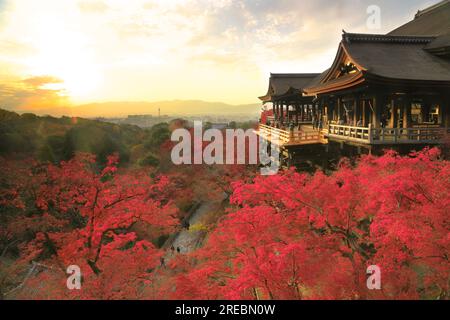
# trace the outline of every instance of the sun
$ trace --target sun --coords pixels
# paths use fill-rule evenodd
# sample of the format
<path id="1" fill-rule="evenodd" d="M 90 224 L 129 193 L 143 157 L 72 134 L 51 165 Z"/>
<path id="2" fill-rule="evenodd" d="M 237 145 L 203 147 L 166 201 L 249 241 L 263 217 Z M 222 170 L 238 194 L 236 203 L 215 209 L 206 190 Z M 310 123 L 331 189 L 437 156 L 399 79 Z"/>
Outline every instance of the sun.
<path id="1" fill-rule="evenodd" d="M 29 67 L 29 73 L 36 76 L 41 75 L 47 75 L 55 77 L 63 81 L 59 84 L 54 84 L 54 89 L 63 90 L 69 97 L 74 102 L 89 100 L 89 98 L 101 84 L 103 77 L 98 63 L 96 63 L 89 44 L 88 39 L 84 34 L 67 29 L 63 23 L 58 24 L 55 20 L 40 27 L 39 37 L 35 38 L 35 46 L 37 49 L 37 54 L 28 61 Z"/>

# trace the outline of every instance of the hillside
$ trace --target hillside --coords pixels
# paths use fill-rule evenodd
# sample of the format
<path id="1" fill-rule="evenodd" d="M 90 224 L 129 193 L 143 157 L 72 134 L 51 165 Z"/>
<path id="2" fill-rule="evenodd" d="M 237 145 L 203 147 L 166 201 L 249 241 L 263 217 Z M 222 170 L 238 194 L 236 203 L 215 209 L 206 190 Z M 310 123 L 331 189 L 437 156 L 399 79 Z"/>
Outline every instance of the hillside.
<path id="1" fill-rule="evenodd" d="M 135 161 L 151 149 L 155 140 L 158 144 L 161 139 L 153 135 L 163 135 L 165 140 L 168 136 L 168 124 L 163 124 L 163 133 L 160 125 L 153 129 L 145 130 L 133 125 L 120 125 L 80 118 L 68 117 L 64 116 L 60 118 L 45 116 L 41 117 L 30 113 L 20 114 L 0 109 L 0 156 L 31 157 L 35 157 L 40 160 L 54 162 L 70 159 L 75 152 L 89 152 L 97 155 L 101 161 L 105 161 L 106 157 L 115 152 L 119 153 L 122 162 Z"/>
<path id="2" fill-rule="evenodd" d="M 132 114 L 147 114 L 158 115 L 158 108 L 163 115 L 200 115 L 204 114 L 213 115 L 254 115 L 257 119 L 261 106 L 260 104 L 232 105 L 219 102 L 208 102 L 196 100 L 174 100 L 172 101 L 150 102 L 110 102 L 86 104 L 73 107 L 60 107 L 48 109 L 33 110 L 32 112 L 41 115 L 45 115 L 50 114 L 54 116 L 61 116 L 65 115 L 87 117 L 111 117 L 124 116 Z M 27 110 L 18 110 L 18 112 L 30 112 Z"/>

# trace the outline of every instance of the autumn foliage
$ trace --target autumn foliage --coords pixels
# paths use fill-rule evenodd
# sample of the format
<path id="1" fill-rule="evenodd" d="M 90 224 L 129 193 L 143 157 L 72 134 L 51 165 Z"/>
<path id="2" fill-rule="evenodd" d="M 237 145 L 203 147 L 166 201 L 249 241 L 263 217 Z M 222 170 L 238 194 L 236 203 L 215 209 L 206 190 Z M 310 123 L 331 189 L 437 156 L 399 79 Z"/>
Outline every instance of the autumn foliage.
<path id="1" fill-rule="evenodd" d="M 109 156 L 106 165 L 99 166 L 94 156 L 80 153 L 71 160 L 57 165 L 32 162 L 11 162 L 1 159 L 0 196 L 1 293 L 7 298 L 126 299 L 358 299 L 447 299 L 449 294 L 450 210 L 450 162 L 440 159 L 439 149 L 432 149 L 402 157 L 391 151 L 381 157 L 365 156 L 354 166 L 343 160 L 338 169 L 329 176 L 319 171 L 312 175 L 289 170 L 273 176 L 260 176 L 247 173 L 237 167 L 213 171 L 211 181 L 202 178 L 209 170 L 191 169 L 190 176 L 204 179 L 203 188 L 231 194 L 229 211 L 212 228 L 203 247 L 189 254 L 176 254 L 162 266 L 161 257 L 168 255 L 156 242 L 160 237 L 177 232 L 179 213 L 173 200 L 184 191 L 180 172 L 172 176 L 158 175 L 146 169 L 118 168 L 118 156 Z M 81 290 L 68 290 L 66 286 L 66 268 L 70 265 L 79 265 L 83 274 Z M 382 290 L 368 290 L 366 269 L 372 264 L 381 268 Z"/>
<path id="2" fill-rule="evenodd" d="M 98 168 L 94 155 L 80 154 L 68 162 L 62 162 L 59 166 L 36 164 L 30 166 L 26 179 L 20 184 L 11 179 L 3 182 L 10 186 L 0 195 L 2 203 L 5 207 L 16 207 L 17 211 L 10 217 L 3 217 L 8 224 L 6 229 L 2 228 L 5 237 L 12 239 L 29 239 L 20 244 L 20 258 L 17 262 L 15 271 L 20 273 L 20 267 L 27 269 L 31 261 L 45 267 L 37 275 L 27 280 L 27 287 L 39 288 L 30 297 L 35 298 L 138 298 L 142 287 L 152 281 L 151 272 L 159 263 L 159 258 L 163 253 L 150 240 L 171 232 L 177 223 L 176 208 L 168 199 L 172 187 L 170 181 L 164 176 L 153 178 L 144 171 L 130 171 L 122 174 L 117 166 L 118 156 L 110 156 L 104 168 Z M 70 265 L 78 265 L 83 271 L 83 290 L 68 291 L 65 284 L 67 276 L 66 268 Z M 139 235 L 137 230 L 147 230 L 147 234 Z M 29 298 L 30 292 L 24 292 Z"/>
<path id="3" fill-rule="evenodd" d="M 311 176 L 291 170 L 275 176 L 257 176 L 251 184 L 234 182 L 234 193 L 231 200 L 236 207 L 223 220 L 211 235 L 206 246 L 189 257 L 173 262 L 172 267 L 180 272 L 175 281 L 173 293 L 165 294 L 166 298 L 187 299 L 392 299 L 448 298 L 449 289 L 450 209 L 450 163 L 439 159 L 439 150 L 433 149 L 404 158 L 391 151 L 379 158 L 366 156 L 353 168 L 344 160 L 336 172 L 329 176 L 319 172 Z M 381 268 L 382 290 L 368 290 L 366 270 L 369 265 L 377 265 Z"/>

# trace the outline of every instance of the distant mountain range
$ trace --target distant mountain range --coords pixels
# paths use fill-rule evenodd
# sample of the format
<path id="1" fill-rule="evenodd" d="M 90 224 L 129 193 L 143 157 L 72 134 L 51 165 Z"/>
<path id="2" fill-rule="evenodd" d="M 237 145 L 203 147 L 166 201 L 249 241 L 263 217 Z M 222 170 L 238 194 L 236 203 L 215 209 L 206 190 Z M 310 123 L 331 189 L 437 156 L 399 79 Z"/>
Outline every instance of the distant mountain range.
<path id="1" fill-rule="evenodd" d="M 159 109 L 161 114 L 170 116 L 177 115 L 253 115 L 258 116 L 259 112 L 261 108 L 261 104 L 255 103 L 256 104 L 234 105 L 218 102 L 209 102 L 197 100 L 174 100 L 172 101 L 148 102 L 113 102 L 93 103 L 70 107 L 57 107 L 49 109 L 29 110 L 16 110 L 20 113 L 31 112 L 39 115 L 93 117 L 118 117 L 130 115 L 158 115 Z"/>

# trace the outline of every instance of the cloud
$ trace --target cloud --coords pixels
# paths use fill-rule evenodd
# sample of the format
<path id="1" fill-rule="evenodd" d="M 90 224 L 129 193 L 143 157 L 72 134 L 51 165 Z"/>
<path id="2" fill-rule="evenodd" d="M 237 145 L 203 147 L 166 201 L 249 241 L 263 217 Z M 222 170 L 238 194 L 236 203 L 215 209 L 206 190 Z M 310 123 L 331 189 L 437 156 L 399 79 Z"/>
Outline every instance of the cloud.
<path id="1" fill-rule="evenodd" d="M 26 55 L 33 54 L 35 51 L 33 47 L 24 43 L 12 40 L 5 40 L 0 42 L 0 57 L 2 57 L 2 55 L 9 55 L 17 57 L 18 56 L 22 56 Z"/>
<path id="2" fill-rule="evenodd" d="M 22 82 L 26 85 L 34 89 L 36 89 L 49 84 L 56 84 L 63 83 L 63 81 L 62 80 L 52 76 L 35 76 L 37 77 L 26 78 L 28 79 L 23 79 Z"/>
<path id="3" fill-rule="evenodd" d="M 6 0 L 0 0 L 0 26 L 1 26 L 3 21 L 6 14 L 7 4 Z"/>
<path id="4" fill-rule="evenodd" d="M 210 65 L 218 65 L 226 67 L 234 66 L 242 62 L 242 57 L 238 55 L 224 52 L 224 53 L 217 52 L 213 52 L 209 54 L 208 53 L 202 54 L 197 54 L 192 57 L 192 61 L 194 61 L 205 64 Z"/>
<path id="5" fill-rule="evenodd" d="M 63 89 L 51 89 L 52 85 L 63 83 L 61 80 L 50 76 L 40 76 L 38 77 L 33 77 L 20 80 L 11 81 L 0 83 L 0 107 L 12 110 L 33 110 L 46 108 L 50 108 L 58 106 L 66 106 L 70 104 L 68 98 L 65 94 Z"/>
<path id="6" fill-rule="evenodd" d="M 88 13 L 103 13 L 107 11 L 109 7 L 106 3 L 102 1 L 91 0 L 89 1 L 82 1 L 78 2 L 78 6 L 81 12 Z"/>
<path id="7" fill-rule="evenodd" d="M 411 0 L 407 1 L 377 0 L 137 0 L 130 1 L 115 0 L 9 0 L 4 26 L 0 24 L 0 74 L 6 70 L 21 79 L 48 73 L 62 79 L 70 92 L 79 92 L 80 83 L 95 79 L 95 90 L 72 97 L 78 104 L 92 101 L 119 100 L 208 99 L 233 103 L 251 103 L 266 88 L 268 72 L 320 72 L 329 67 L 334 58 L 342 29 L 351 32 L 370 32 L 385 33 L 413 18 L 415 12 L 440 0 Z M 374 31 L 366 28 L 367 7 L 374 4 L 381 7 L 382 29 Z M 56 94 L 55 98 L 62 97 L 63 92 L 41 92 L 22 81 L 16 88 L 46 96 Z M 54 88 L 58 83 L 45 84 L 43 88 Z"/>

